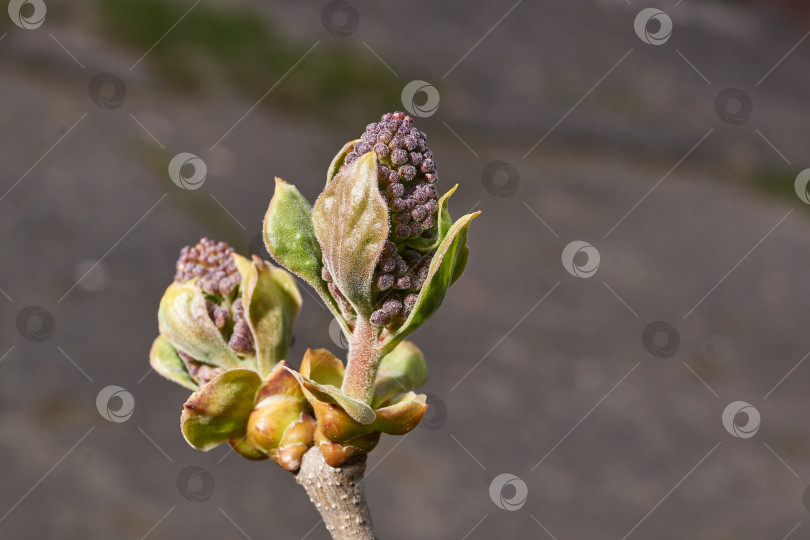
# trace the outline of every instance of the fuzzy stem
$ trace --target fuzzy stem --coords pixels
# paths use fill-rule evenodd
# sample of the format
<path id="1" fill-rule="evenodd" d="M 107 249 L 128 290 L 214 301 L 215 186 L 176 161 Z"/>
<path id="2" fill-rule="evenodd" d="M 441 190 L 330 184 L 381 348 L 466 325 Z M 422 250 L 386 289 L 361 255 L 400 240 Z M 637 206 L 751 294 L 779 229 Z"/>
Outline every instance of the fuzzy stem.
<path id="1" fill-rule="evenodd" d="M 362 479 L 366 465 L 366 457 L 362 456 L 339 468 L 333 468 L 325 462 L 320 448 L 316 445 L 304 454 L 300 469 L 296 476 L 296 481 L 304 487 L 312 502 L 320 512 L 327 529 L 335 540 L 374 540 L 373 527 L 363 488 Z"/>
<path id="2" fill-rule="evenodd" d="M 376 338 L 374 328 L 369 321 L 359 317 L 349 342 L 348 360 L 342 387 L 343 393 L 370 405 L 374 394 L 374 386 L 379 360 L 378 351 L 376 347 Z"/>

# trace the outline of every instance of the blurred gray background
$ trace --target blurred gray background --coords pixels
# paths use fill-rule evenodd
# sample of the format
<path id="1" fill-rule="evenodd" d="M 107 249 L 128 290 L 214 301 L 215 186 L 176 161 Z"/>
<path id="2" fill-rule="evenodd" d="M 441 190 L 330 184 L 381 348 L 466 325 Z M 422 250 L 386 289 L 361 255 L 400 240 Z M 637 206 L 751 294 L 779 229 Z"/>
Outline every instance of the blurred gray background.
<path id="1" fill-rule="evenodd" d="M 264 253 L 257 235 L 277 174 L 315 200 L 333 154 L 384 112 L 411 107 L 438 161 L 441 193 L 459 182 L 450 212 L 484 211 L 470 228 L 470 265 L 435 317 L 412 337 L 428 358 L 430 409 L 422 426 L 403 438 L 385 437 L 369 459 L 367 487 L 377 532 L 385 539 L 585 538 L 714 540 L 810 538 L 810 436 L 807 314 L 810 303 L 806 155 L 810 126 L 810 10 L 805 2 L 646 0 L 374 3 L 370 1 L 292 3 L 227 0 L 16 1 L 0 17 L 0 239 L 3 249 L 0 284 L 0 537 L 12 539 L 328 538 L 316 512 L 289 474 L 269 462 L 250 463 L 221 448 L 202 454 L 185 444 L 177 424 L 187 392 L 149 372 L 147 354 L 157 330 L 156 309 L 180 248 L 205 236 L 226 240 L 239 252 Z M 296 365 L 307 345 L 343 353 L 330 338 L 328 312 L 307 295 L 290 361 Z M 185 190 L 171 180 L 167 164 L 182 151 L 201 157 L 208 170 L 203 184 Z M 125 422 L 107 421 L 96 407 L 97 394 L 113 384 L 134 396 L 135 410 Z M 577 240 L 584 249 L 563 264 L 563 249 Z M 423 91 L 402 96 L 411 80 Z"/>

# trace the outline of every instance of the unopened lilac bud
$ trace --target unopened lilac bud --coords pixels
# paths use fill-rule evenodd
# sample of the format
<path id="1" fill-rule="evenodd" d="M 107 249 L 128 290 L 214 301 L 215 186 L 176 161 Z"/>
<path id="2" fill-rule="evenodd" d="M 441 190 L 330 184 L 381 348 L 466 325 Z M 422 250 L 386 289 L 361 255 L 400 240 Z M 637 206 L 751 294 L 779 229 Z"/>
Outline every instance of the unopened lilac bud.
<path id="1" fill-rule="evenodd" d="M 389 150 L 387 146 L 383 144 L 379 143 L 374 146 L 374 150 L 378 157 L 383 158 L 388 156 Z"/>
<path id="2" fill-rule="evenodd" d="M 401 165 L 407 163 L 408 159 L 408 155 L 407 151 L 398 148 L 391 153 L 391 162 L 397 165 Z"/>
<path id="3" fill-rule="evenodd" d="M 385 273 L 375 275 L 375 286 L 378 291 L 385 291 L 391 288 L 394 284 L 394 278 L 391 274 Z"/>
<path id="4" fill-rule="evenodd" d="M 388 298 L 384 303 L 382 307 L 383 311 L 390 316 L 394 316 L 400 313 L 403 309 L 403 305 L 401 301 L 397 298 Z"/>
<path id="5" fill-rule="evenodd" d="M 404 276 L 396 279 L 394 284 L 394 288 L 400 290 L 408 290 L 411 286 L 411 280 L 409 276 Z"/>
<path id="6" fill-rule="evenodd" d="M 396 263 L 394 259 L 390 258 L 384 258 L 380 260 L 378 265 L 380 269 L 384 272 L 389 273 L 393 271 L 396 267 Z"/>
<path id="7" fill-rule="evenodd" d="M 382 310 L 381 309 L 373 312 L 370 317 L 370 321 L 372 325 L 380 327 L 388 325 L 390 322 L 391 317 Z"/>

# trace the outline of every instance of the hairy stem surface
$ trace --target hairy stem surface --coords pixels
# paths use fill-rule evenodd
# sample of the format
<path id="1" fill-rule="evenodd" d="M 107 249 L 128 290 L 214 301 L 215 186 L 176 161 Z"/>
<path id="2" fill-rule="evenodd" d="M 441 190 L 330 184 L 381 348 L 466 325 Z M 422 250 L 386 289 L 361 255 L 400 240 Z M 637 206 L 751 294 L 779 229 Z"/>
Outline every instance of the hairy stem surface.
<path id="1" fill-rule="evenodd" d="M 374 533 L 369 510 L 366 501 L 362 479 L 366 466 L 366 457 L 363 456 L 339 468 L 333 468 L 325 462 L 320 449 L 317 445 L 306 451 L 299 471 L 296 476 L 296 481 L 303 486 L 322 517 L 327 529 L 335 540 L 374 540 Z"/>
<path id="2" fill-rule="evenodd" d="M 374 394 L 374 386 L 379 360 L 374 327 L 366 320 L 359 317 L 349 343 L 348 361 L 342 387 L 342 391 L 349 396 L 370 404 Z"/>

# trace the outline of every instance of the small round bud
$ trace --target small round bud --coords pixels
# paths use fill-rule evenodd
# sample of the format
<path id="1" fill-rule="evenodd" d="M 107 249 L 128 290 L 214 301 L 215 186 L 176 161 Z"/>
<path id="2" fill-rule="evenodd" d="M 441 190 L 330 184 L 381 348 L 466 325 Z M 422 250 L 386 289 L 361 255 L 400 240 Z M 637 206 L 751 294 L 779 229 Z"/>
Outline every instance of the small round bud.
<path id="1" fill-rule="evenodd" d="M 406 307 L 411 308 L 415 305 L 417 300 L 418 300 L 418 295 L 416 294 L 409 294 L 405 296 L 403 301 Z"/>
<path id="2" fill-rule="evenodd" d="M 414 222 L 410 224 L 411 232 L 411 238 L 415 238 L 419 237 L 422 233 L 424 229 L 424 228 L 421 223 L 415 222 Z"/>
<path id="3" fill-rule="evenodd" d="M 392 257 L 396 254 L 397 250 L 396 245 L 392 242 L 386 241 L 383 248 L 381 256 L 386 257 Z"/>
<path id="4" fill-rule="evenodd" d="M 396 267 L 394 273 L 398 276 L 402 276 L 406 274 L 408 270 L 408 264 L 402 259 L 400 258 L 396 260 Z"/>
<path id="5" fill-rule="evenodd" d="M 411 278 L 408 276 L 403 276 L 396 279 L 394 284 L 394 288 L 400 290 L 408 290 L 411 286 Z"/>
<path id="6" fill-rule="evenodd" d="M 396 226 L 395 231 L 396 235 L 401 238 L 406 238 L 410 237 L 410 226 L 405 224 L 400 224 Z"/>
<path id="7" fill-rule="evenodd" d="M 391 288 L 394 284 L 394 277 L 390 274 L 385 273 L 381 274 L 377 274 L 375 277 L 375 286 L 378 291 L 385 291 Z"/>
<path id="8" fill-rule="evenodd" d="M 393 210 L 397 212 L 401 212 L 407 208 L 407 204 L 405 200 L 401 198 L 397 198 L 393 200 L 392 205 Z"/>
<path id="9" fill-rule="evenodd" d="M 390 323 L 390 316 L 382 310 L 378 310 L 373 312 L 370 318 L 370 321 L 372 325 L 380 327 L 385 326 Z"/>
<path id="10" fill-rule="evenodd" d="M 400 168 L 399 173 L 403 181 L 410 181 L 416 176 L 417 172 L 416 168 L 412 165 L 405 165 Z"/>
<path id="11" fill-rule="evenodd" d="M 388 193 L 393 197 L 397 198 L 401 198 L 405 194 L 405 190 L 403 185 L 399 183 L 392 183 L 388 188 Z"/>
<path id="12" fill-rule="evenodd" d="M 390 316 L 394 316 L 398 314 L 402 311 L 404 306 L 401 301 L 397 298 L 389 298 L 383 303 L 382 310 Z"/>
<path id="13" fill-rule="evenodd" d="M 418 166 L 422 163 L 423 159 L 423 157 L 421 153 L 415 152 L 411 152 L 410 155 L 410 160 L 414 165 Z"/>
<path id="14" fill-rule="evenodd" d="M 393 151 L 401 148 L 403 143 L 401 138 L 397 136 L 393 136 L 389 144 L 389 148 Z"/>
<path id="15" fill-rule="evenodd" d="M 414 150 L 417 146 L 417 139 L 409 134 L 404 137 L 403 142 L 405 148 L 409 151 Z M 407 131 L 410 133 L 410 130 Z"/>
<path id="16" fill-rule="evenodd" d="M 380 143 L 376 143 L 374 147 L 374 150 L 377 156 L 381 157 L 379 158 L 384 158 L 388 155 L 389 151 L 388 147 L 385 145 Z"/>
<path id="17" fill-rule="evenodd" d="M 428 214 L 427 210 L 422 206 L 417 206 L 412 210 L 410 214 L 415 221 L 420 222 L 426 218 Z M 420 229 L 419 233 L 420 235 L 422 231 Z"/>
<path id="18" fill-rule="evenodd" d="M 406 151 L 402 149 L 395 149 L 391 154 L 391 159 L 392 163 L 399 165 L 404 164 L 408 161 L 408 155 Z M 427 171 L 432 170 L 431 168 Z M 424 168 L 424 161 L 423 166 Z"/>
<path id="19" fill-rule="evenodd" d="M 427 158 L 421 163 L 420 170 L 425 173 L 428 173 L 433 171 L 435 167 L 435 164 L 433 160 L 429 158 Z"/>

